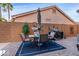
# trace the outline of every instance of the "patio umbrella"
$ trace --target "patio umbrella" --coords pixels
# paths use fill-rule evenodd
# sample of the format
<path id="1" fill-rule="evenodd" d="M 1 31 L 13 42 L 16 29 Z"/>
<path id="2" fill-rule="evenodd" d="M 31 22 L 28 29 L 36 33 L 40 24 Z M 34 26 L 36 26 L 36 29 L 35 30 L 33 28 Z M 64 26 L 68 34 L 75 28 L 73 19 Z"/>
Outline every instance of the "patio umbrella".
<path id="1" fill-rule="evenodd" d="M 41 27 L 41 12 L 39 7 L 37 10 L 37 18 L 39 29 L 40 31 Z"/>
<path id="2" fill-rule="evenodd" d="M 40 11 L 40 8 L 37 9 L 37 21 L 38 21 L 38 30 L 39 30 L 39 34 L 41 29 L 41 11 Z M 41 37 L 39 38 L 38 46 L 41 39 Z M 40 35 L 40 36 L 42 36 Z"/>

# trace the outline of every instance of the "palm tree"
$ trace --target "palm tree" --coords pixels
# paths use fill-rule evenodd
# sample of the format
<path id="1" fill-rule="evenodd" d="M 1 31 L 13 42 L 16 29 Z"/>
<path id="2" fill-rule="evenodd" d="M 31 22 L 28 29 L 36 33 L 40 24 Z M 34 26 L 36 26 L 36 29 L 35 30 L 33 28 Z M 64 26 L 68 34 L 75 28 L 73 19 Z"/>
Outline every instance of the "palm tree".
<path id="1" fill-rule="evenodd" d="M 2 19 L 1 20 L 2 16 L 2 10 L 1 12 L 2 8 L 1 10 L 2 4 L 0 2 L 0 22 Z"/>
<path id="2" fill-rule="evenodd" d="M 0 3 L 0 21 L 5 21 L 7 20 L 3 18 L 2 15 L 2 7 L 3 9 L 5 4 L 4 3 Z"/>
<path id="3" fill-rule="evenodd" d="M 0 7 L 0 22 L 1 20 L 2 15 L 1 10 L 1 5 Z"/>
<path id="4" fill-rule="evenodd" d="M 8 13 L 8 20 L 10 20 L 10 11 L 14 10 L 13 9 L 13 7 L 11 3 L 0 3 L 0 21 L 3 21 L 1 20 L 5 18 L 2 18 L 2 9 L 3 7 L 3 11 L 7 11 Z"/>
<path id="5" fill-rule="evenodd" d="M 4 4 L 3 8 L 4 6 L 4 11 L 7 11 L 8 13 L 8 20 L 10 20 L 10 15 L 11 17 L 10 12 L 11 11 L 13 10 L 13 5 L 10 3 L 4 3 Z"/>

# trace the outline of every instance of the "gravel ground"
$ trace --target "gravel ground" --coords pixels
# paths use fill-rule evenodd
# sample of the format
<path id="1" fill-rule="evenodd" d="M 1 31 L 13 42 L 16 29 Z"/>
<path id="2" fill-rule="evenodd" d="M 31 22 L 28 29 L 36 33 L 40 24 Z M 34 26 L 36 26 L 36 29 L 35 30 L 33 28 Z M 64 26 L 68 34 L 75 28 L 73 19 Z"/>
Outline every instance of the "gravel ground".
<path id="1" fill-rule="evenodd" d="M 53 52 L 49 52 L 36 55 L 34 56 L 79 56 L 79 51 L 77 50 L 76 43 L 76 37 L 71 37 L 57 41 L 56 42 L 61 45 L 65 47 L 66 47 L 66 49 L 54 51 Z M 22 42 L 14 42 L 10 43 L 11 42 L 7 43 L 0 43 L 0 49 L 7 50 L 7 52 L 2 56 L 15 56 L 16 53 L 18 49 Z"/>

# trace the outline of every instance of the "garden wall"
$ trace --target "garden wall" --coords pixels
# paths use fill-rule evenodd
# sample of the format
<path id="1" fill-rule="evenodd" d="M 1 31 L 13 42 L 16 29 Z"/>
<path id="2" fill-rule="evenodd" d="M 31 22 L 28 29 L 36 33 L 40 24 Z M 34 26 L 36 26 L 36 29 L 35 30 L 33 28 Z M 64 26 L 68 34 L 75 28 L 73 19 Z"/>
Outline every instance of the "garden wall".
<path id="1" fill-rule="evenodd" d="M 0 42 L 16 42 L 21 41 L 20 33 L 22 32 L 22 27 L 24 23 L 20 22 L 16 22 L 10 23 L 12 22 L 6 23 L 8 22 L 3 23 L 5 22 L 0 22 Z M 50 26 L 52 28 L 54 26 L 59 28 L 59 30 L 64 32 L 66 37 L 74 36 L 78 33 L 77 32 L 79 33 L 79 26 L 74 25 L 70 25 L 56 24 L 43 24 L 42 31 L 41 29 L 41 34 L 47 34 Z M 30 29 L 30 33 L 28 34 L 33 34 L 33 32 L 31 28 L 32 28 L 33 24 L 31 22 L 29 25 Z M 70 30 L 70 28 L 73 28 L 73 30 Z"/>
<path id="2" fill-rule="evenodd" d="M 11 24 L 9 23 L 4 23 L 0 22 L 0 42 L 7 42 L 8 40 L 11 41 Z"/>

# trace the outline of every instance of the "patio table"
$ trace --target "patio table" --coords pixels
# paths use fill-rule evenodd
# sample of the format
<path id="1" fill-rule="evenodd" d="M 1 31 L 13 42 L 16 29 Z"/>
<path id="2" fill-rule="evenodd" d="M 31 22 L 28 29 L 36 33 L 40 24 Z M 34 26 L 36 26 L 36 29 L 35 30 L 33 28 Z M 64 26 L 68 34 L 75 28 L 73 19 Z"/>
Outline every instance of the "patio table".
<path id="1" fill-rule="evenodd" d="M 30 35 L 28 36 L 30 40 L 31 41 L 33 42 L 34 40 L 34 35 Z"/>
<path id="2" fill-rule="evenodd" d="M 29 39 L 31 40 L 28 40 L 34 44 L 34 45 L 38 45 L 39 48 L 39 43 L 41 42 L 37 42 L 34 38 L 36 36 L 32 35 L 29 35 Z"/>
<path id="3" fill-rule="evenodd" d="M 29 35 L 29 37 L 33 38 L 35 36 L 33 35 Z"/>
<path id="4" fill-rule="evenodd" d="M 33 45 L 40 47 L 41 46 L 45 44 L 48 44 L 49 40 L 47 37 L 47 33 L 46 35 L 41 35 L 39 43 L 38 41 L 33 38 L 36 36 L 33 35 L 29 35 L 28 38 L 29 36 L 29 40 L 32 44 Z"/>

